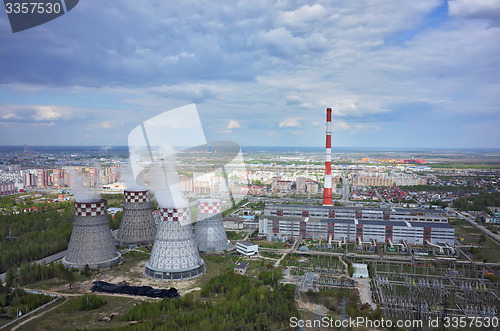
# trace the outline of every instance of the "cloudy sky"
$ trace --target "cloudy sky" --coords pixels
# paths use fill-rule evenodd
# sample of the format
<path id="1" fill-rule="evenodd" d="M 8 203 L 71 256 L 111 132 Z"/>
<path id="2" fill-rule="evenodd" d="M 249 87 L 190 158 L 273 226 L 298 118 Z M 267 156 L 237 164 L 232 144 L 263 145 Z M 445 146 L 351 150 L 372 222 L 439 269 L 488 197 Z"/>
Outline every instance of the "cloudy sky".
<path id="1" fill-rule="evenodd" d="M 210 1 L 196 0 L 172 1 L 84 0 L 68 13 L 44 25 L 13 34 L 5 12 L 0 12 L 0 145 L 126 145 L 128 133 L 141 122 L 168 110 L 196 102 L 207 140 L 229 140 L 244 145 L 280 146 L 320 146 L 324 144 L 325 108 L 333 107 L 333 145 L 348 147 L 500 147 L 500 0 L 424 0 L 412 1 L 390 0 L 343 1 L 231 0 Z"/>

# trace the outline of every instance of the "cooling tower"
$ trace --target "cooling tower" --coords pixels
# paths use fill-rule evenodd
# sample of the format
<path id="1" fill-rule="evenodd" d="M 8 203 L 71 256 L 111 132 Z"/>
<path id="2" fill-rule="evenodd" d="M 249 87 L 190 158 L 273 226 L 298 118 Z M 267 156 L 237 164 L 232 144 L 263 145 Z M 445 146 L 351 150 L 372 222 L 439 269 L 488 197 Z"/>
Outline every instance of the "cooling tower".
<path id="1" fill-rule="evenodd" d="M 147 277 L 154 279 L 171 280 L 180 280 L 194 278 L 206 272 L 204 261 L 200 258 L 193 234 L 189 208 L 159 208 L 160 219 L 150 258 L 146 265 L 144 273 Z"/>
<path id="2" fill-rule="evenodd" d="M 194 236 L 197 244 L 200 251 L 205 252 L 221 251 L 227 248 L 228 241 L 226 233 L 224 229 L 222 218 L 221 201 L 220 199 L 201 199 L 198 203 L 198 218 Z"/>
<path id="3" fill-rule="evenodd" d="M 75 202 L 75 214 L 72 234 L 70 240 L 66 256 L 62 260 L 63 264 L 68 268 L 75 267 L 79 269 L 83 269 L 87 263 L 91 269 L 104 268 L 117 264 L 121 261 L 121 255 L 117 250 L 111 232 L 107 216 L 107 201 L 103 199 Z"/>
<path id="4" fill-rule="evenodd" d="M 125 190 L 124 195 L 124 206 L 122 220 L 117 235 L 117 242 L 121 245 L 151 245 L 155 239 L 156 227 L 151 209 L 149 192 L 146 190 Z"/>

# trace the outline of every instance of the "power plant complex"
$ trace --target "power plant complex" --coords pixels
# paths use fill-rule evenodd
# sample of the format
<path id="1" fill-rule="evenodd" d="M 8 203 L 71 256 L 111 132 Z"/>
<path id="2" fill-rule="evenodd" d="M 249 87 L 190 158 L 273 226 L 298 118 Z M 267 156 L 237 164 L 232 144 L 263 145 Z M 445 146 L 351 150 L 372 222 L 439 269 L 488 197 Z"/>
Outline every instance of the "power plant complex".
<path id="1" fill-rule="evenodd" d="M 106 268 L 119 263 L 121 260 L 121 255 L 116 248 L 109 225 L 107 214 L 107 202 L 104 198 L 86 201 L 76 201 L 74 204 L 74 210 L 75 214 L 74 219 L 73 229 L 68 247 L 67 253 L 62 262 L 66 268 L 73 268 L 84 269 L 86 265 L 93 269 L 97 269 Z"/>
<path id="2" fill-rule="evenodd" d="M 160 219 L 150 258 L 146 265 L 144 273 L 148 278 L 168 281 L 171 280 L 181 280 L 194 278 L 206 272 L 205 263 L 200 257 L 193 233 L 193 229 L 191 223 L 191 216 L 189 207 L 181 208 L 165 208 L 159 207 Z"/>
<path id="3" fill-rule="evenodd" d="M 267 204 L 259 221 L 259 233 L 266 235 L 268 240 L 285 240 L 297 237 L 328 240 L 351 241 L 374 241 L 388 243 L 402 241 L 411 245 L 431 245 L 442 244 L 453 246 L 455 238 L 455 229 L 449 224 L 447 214 L 440 210 L 389 208 L 342 207 L 332 205 L 332 108 L 326 108 L 326 143 L 323 202 L 322 206 L 283 204 Z M 229 242 L 223 224 L 221 199 L 200 199 L 197 204 L 198 210 L 197 223 L 193 234 L 190 206 L 176 207 L 175 198 L 170 202 L 160 202 L 158 226 L 154 222 L 149 192 L 145 189 L 136 190 L 128 189 L 124 191 L 124 212 L 116 238 L 118 245 L 153 245 L 150 257 L 145 266 L 144 275 L 150 278 L 167 281 L 190 279 L 206 273 L 206 266 L 199 252 L 208 253 L 219 252 L 229 248 Z M 108 222 L 106 211 L 106 200 L 100 200 L 75 202 L 75 222 L 67 254 L 62 261 L 66 267 L 84 268 L 87 264 L 92 268 L 104 268 L 120 262 L 121 257 L 114 244 Z M 150 176 L 151 183 L 155 183 L 156 177 Z"/>
<path id="4" fill-rule="evenodd" d="M 455 230 L 448 222 L 448 218 L 444 212 L 440 210 L 390 208 L 334 207 L 332 203 L 332 179 L 331 172 L 332 150 L 331 138 L 332 132 L 332 108 L 326 108 L 326 144 L 324 182 L 323 206 L 280 204 L 266 205 L 263 216 L 259 219 L 259 233 L 266 235 L 268 240 L 284 240 L 295 237 L 330 240 L 365 241 L 392 242 L 404 241 L 409 244 L 420 245 L 441 243 L 454 246 Z"/>
<path id="5" fill-rule="evenodd" d="M 222 201 L 219 199 L 202 199 L 198 201 L 198 215 L 197 224 L 195 230 L 195 239 L 199 249 L 202 252 L 211 252 L 222 251 L 228 247 L 228 241 L 226 233 L 224 229 L 222 217 Z"/>
<path id="6" fill-rule="evenodd" d="M 124 205 L 123 214 L 117 236 L 117 242 L 121 245 L 135 245 L 139 246 L 144 245 L 149 245 L 154 242 L 156 231 L 156 224 L 155 224 L 151 208 L 150 196 L 148 190 L 124 190 Z"/>

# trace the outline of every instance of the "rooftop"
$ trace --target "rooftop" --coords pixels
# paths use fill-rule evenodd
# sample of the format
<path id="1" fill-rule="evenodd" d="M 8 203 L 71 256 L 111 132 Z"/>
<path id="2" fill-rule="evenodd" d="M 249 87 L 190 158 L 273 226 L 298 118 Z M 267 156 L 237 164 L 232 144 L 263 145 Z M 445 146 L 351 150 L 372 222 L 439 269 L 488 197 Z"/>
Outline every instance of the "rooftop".
<path id="1" fill-rule="evenodd" d="M 354 278 L 369 278 L 369 272 L 368 274 L 367 264 L 354 263 L 352 264 L 355 270 L 354 274 L 353 275 Z"/>
<path id="2" fill-rule="evenodd" d="M 268 204 L 265 209 L 274 209 L 283 208 L 284 210 L 288 209 L 303 210 L 326 210 L 347 211 L 351 210 L 353 211 L 357 210 L 369 212 L 392 212 L 398 214 L 437 214 L 441 215 L 446 213 L 442 210 L 431 209 L 427 209 L 401 208 L 376 208 L 354 207 L 344 207 L 330 206 L 308 205 L 281 204 Z"/>
<path id="3" fill-rule="evenodd" d="M 250 246 L 257 246 L 257 244 L 252 243 L 248 241 L 241 241 L 236 243 L 238 243 L 238 244 L 249 247 Z"/>
<path id="4" fill-rule="evenodd" d="M 235 269 L 244 269 L 248 268 L 249 264 L 248 262 L 244 262 L 238 261 L 235 266 Z"/>

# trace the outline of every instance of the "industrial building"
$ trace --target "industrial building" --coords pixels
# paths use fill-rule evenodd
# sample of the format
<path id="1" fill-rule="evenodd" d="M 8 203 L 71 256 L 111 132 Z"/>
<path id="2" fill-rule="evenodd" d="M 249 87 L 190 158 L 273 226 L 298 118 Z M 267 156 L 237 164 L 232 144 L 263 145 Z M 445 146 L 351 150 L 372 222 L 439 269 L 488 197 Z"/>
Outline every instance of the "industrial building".
<path id="1" fill-rule="evenodd" d="M 73 228 L 66 256 L 61 260 L 66 268 L 77 268 L 81 270 L 88 264 L 91 269 L 106 268 L 119 263 L 121 260 L 121 255 L 116 248 L 109 225 L 107 214 L 107 201 L 104 199 L 93 200 L 80 202 L 76 201 L 74 205 L 75 214 Z"/>
<path id="2" fill-rule="evenodd" d="M 364 242 L 368 242 L 374 240 L 378 242 L 387 242 L 390 240 L 395 243 L 406 241 L 409 245 L 424 245 L 427 241 L 432 244 L 445 243 L 454 247 L 455 235 L 455 229 L 450 224 L 446 223 L 413 222 L 403 221 L 365 220 L 349 219 L 328 219 L 312 217 L 298 217 L 268 216 L 262 217 L 259 221 L 259 233 L 266 235 L 268 240 L 285 240 L 289 238 L 296 237 L 330 240 L 340 240 L 355 241 L 359 238 Z"/>
<path id="3" fill-rule="evenodd" d="M 219 199 L 202 199 L 198 201 L 198 217 L 194 235 L 198 248 L 202 252 L 209 252 L 222 251 L 228 247 L 228 241 L 223 222 L 222 215 L 222 201 Z"/>
<path id="4" fill-rule="evenodd" d="M 412 245 L 435 244 L 441 243 L 454 246 L 455 236 L 455 230 L 448 222 L 447 214 L 441 210 L 390 208 L 338 207 L 332 205 L 331 147 L 332 119 L 332 108 L 326 108 L 326 143 L 323 206 L 278 204 L 265 205 L 264 216 L 259 219 L 259 233 L 267 236 L 267 240 L 285 240 L 292 237 L 298 237 L 330 240 L 365 241 L 390 242 L 405 242 Z M 247 245 L 238 243 L 241 251 L 248 250 Z"/>
<path id="5" fill-rule="evenodd" d="M 376 208 L 354 207 L 319 206 L 303 205 L 271 204 L 265 206 L 264 216 L 281 216 L 304 217 L 315 217 L 333 219 L 352 219 L 363 220 L 386 221 L 430 222 L 433 223 L 448 223 L 448 217 L 445 211 L 441 210 L 416 209 L 398 208 Z"/>
<path id="6" fill-rule="evenodd" d="M 242 242 L 237 242 L 236 249 L 237 252 L 244 255 L 249 256 L 257 255 L 258 253 L 258 245 L 247 241 L 240 241 Z"/>
<path id="7" fill-rule="evenodd" d="M 124 206 L 123 215 L 117 235 L 117 242 L 121 245 L 149 245 L 154 242 L 156 231 L 156 225 L 153 218 L 151 207 L 150 198 L 148 190 L 124 190 Z"/>
<path id="8" fill-rule="evenodd" d="M 155 239 L 150 258 L 146 264 L 144 275 L 153 279 L 158 279 L 167 281 L 172 280 L 179 280 L 190 279 L 204 274 L 206 271 L 205 263 L 200 257 L 194 238 L 191 222 L 190 207 L 182 208 L 165 208 L 159 207 L 159 222 Z"/>

